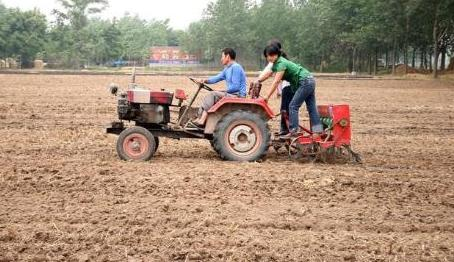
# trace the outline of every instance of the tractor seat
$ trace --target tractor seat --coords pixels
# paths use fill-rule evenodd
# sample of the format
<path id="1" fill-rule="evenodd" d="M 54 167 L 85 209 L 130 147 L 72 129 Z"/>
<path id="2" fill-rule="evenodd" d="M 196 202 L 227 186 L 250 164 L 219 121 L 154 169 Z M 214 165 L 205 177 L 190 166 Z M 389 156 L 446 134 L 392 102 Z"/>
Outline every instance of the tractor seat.
<path id="1" fill-rule="evenodd" d="M 184 91 L 185 90 L 177 89 L 175 91 L 175 98 L 182 101 L 185 100 L 187 100 L 187 96 Z"/>

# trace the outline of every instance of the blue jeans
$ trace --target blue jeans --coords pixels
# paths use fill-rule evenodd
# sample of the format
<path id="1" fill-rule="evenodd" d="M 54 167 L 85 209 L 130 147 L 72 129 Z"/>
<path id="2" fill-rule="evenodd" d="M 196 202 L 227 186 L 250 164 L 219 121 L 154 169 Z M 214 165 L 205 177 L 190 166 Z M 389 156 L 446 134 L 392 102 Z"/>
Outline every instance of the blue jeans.
<path id="1" fill-rule="evenodd" d="M 289 109 L 289 105 L 292 100 L 294 93 L 291 87 L 287 86 L 288 87 L 283 88 L 281 98 L 281 124 L 280 131 L 284 133 L 288 133 L 289 131 L 289 127 L 287 126 L 286 115 L 288 118 Z"/>
<path id="2" fill-rule="evenodd" d="M 323 128 L 321 123 L 319 114 L 317 108 L 315 94 L 315 79 L 312 77 L 308 77 L 308 78 L 301 80 L 299 84 L 299 87 L 296 91 L 290 103 L 289 110 L 290 132 L 298 132 L 299 126 L 299 109 L 305 101 L 309 115 L 311 124 L 312 132 L 319 133 L 323 132 Z"/>

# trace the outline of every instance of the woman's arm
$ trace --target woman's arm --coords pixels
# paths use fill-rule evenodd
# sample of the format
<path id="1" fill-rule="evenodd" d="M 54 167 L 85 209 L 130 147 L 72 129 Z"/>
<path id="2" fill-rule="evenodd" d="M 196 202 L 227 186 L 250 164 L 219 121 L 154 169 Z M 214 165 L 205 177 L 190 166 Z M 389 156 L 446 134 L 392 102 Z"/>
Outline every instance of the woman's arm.
<path id="1" fill-rule="evenodd" d="M 285 71 L 281 71 L 276 73 L 274 80 L 272 84 L 271 90 L 268 95 L 265 99 L 267 101 L 269 100 L 272 95 L 273 94 L 280 83 L 281 82 L 284 75 Z"/>
<path id="2" fill-rule="evenodd" d="M 273 63 L 268 63 L 268 64 L 260 74 L 257 80 L 259 83 L 263 82 L 268 79 L 268 78 L 272 76 L 273 72 L 272 71 Z"/>
<path id="3" fill-rule="evenodd" d="M 272 76 L 273 72 L 271 71 L 269 72 L 268 72 L 261 74 L 261 76 L 256 80 L 260 83 L 264 82 L 265 81 Z"/>

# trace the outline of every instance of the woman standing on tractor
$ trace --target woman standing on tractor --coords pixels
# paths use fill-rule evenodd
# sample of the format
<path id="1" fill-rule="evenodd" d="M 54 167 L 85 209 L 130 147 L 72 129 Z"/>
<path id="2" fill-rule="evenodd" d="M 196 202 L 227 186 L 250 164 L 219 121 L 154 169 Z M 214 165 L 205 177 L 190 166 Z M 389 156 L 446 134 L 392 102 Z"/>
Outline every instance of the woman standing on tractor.
<path id="1" fill-rule="evenodd" d="M 289 105 L 293 97 L 294 93 L 288 81 L 282 80 L 278 86 L 278 96 L 281 95 L 281 109 L 280 107 L 281 115 L 280 131 L 278 134 L 280 137 L 289 133 L 289 129 L 287 123 L 288 114 L 289 110 Z M 268 64 L 260 74 L 258 79 L 265 79 L 273 74 L 272 68 L 274 63 L 269 62 Z M 288 60 L 287 54 L 282 50 L 282 45 L 279 40 L 275 39 L 268 42 L 268 45 L 274 45 L 278 47 L 281 52 L 281 56 Z"/>
<path id="2" fill-rule="evenodd" d="M 299 109 L 305 101 L 310 119 L 312 132 L 317 135 L 323 132 L 323 129 L 317 109 L 315 94 L 315 80 L 312 74 L 306 69 L 300 65 L 292 62 L 282 56 L 282 52 L 278 46 L 271 44 L 266 47 L 264 51 L 264 55 L 269 63 L 273 63 L 272 72 L 263 76 L 257 80 L 258 82 L 262 82 L 269 78 L 274 73 L 276 73 L 271 90 L 265 99 L 267 102 L 277 88 L 282 79 L 288 81 L 291 85 L 294 95 L 289 104 L 289 133 L 280 137 L 284 139 L 289 139 L 298 135 L 299 129 Z"/>

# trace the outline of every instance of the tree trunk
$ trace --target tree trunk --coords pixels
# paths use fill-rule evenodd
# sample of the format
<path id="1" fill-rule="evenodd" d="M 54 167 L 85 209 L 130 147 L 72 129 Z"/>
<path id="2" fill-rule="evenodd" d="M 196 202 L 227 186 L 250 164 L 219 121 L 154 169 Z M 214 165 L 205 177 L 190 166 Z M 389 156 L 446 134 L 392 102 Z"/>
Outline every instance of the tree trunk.
<path id="1" fill-rule="evenodd" d="M 361 50 L 357 56 L 357 60 L 358 70 L 359 73 L 362 72 L 362 53 Z"/>
<path id="2" fill-rule="evenodd" d="M 425 54 L 424 49 L 421 49 L 420 58 L 420 64 L 419 68 L 421 69 L 425 69 L 424 68 Z"/>
<path id="3" fill-rule="evenodd" d="M 353 48 L 352 61 L 352 73 L 355 72 L 356 72 L 356 48 Z"/>
<path id="4" fill-rule="evenodd" d="M 390 50 L 386 49 L 385 54 L 385 69 L 386 73 L 388 73 L 389 63 L 389 51 Z"/>
<path id="5" fill-rule="evenodd" d="M 362 53 L 361 59 L 362 63 L 362 71 L 364 72 L 368 72 L 368 57 L 367 53 Z"/>
<path id="6" fill-rule="evenodd" d="M 450 71 L 454 71 L 454 57 L 450 57 L 450 61 L 448 66 L 448 70 Z"/>
<path id="7" fill-rule="evenodd" d="M 397 46 L 396 42 L 397 42 L 395 38 L 394 38 L 393 42 L 392 57 L 392 75 L 395 75 L 396 71 L 396 44 Z"/>
<path id="8" fill-rule="evenodd" d="M 432 61 L 433 55 L 432 50 L 429 54 L 429 69 L 432 73 L 433 71 L 433 65 Z M 435 68 L 437 68 L 437 65 L 435 65 Z"/>
<path id="9" fill-rule="evenodd" d="M 405 71 L 405 75 L 409 74 L 408 73 L 408 36 L 410 25 L 410 18 L 408 14 L 406 17 L 406 31 L 405 35 L 404 52 L 404 57 Z"/>
<path id="10" fill-rule="evenodd" d="M 369 52 L 368 56 L 368 60 L 369 72 L 368 71 L 369 75 L 372 75 L 372 69 L 373 71 L 372 66 L 372 56 Z"/>
<path id="11" fill-rule="evenodd" d="M 441 52 L 441 65 L 440 70 L 443 71 L 446 69 L 446 48 L 443 48 Z"/>
<path id="12" fill-rule="evenodd" d="M 433 78 L 438 78 L 438 55 L 439 57 L 438 42 L 439 38 L 438 27 L 439 12 L 440 2 L 438 1 L 436 1 L 435 12 L 435 16 L 433 24 L 433 42 L 434 46 L 433 50 L 434 54 L 433 71 Z"/>
<path id="13" fill-rule="evenodd" d="M 405 69 L 404 67 L 405 71 L 404 72 L 406 76 L 408 73 L 408 53 L 407 46 L 405 43 L 404 52 L 404 61 Z"/>
<path id="14" fill-rule="evenodd" d="M 427 55 L 427 51 L 424 51 L 424 69 L 428 69 L 428 64 Z"/>
<path id="15" fill-rule="evenodd" d="M 378 62 L 378 48 L 375 49 L 374 64 L 373 75 L 375 76 L 377 74 Z"/>
<path id="16" fill-rule="evenodd" d="M 416 50 L 417 49 L 413 48 L 412 57 L 412 68 L 416 68 Z"/>

